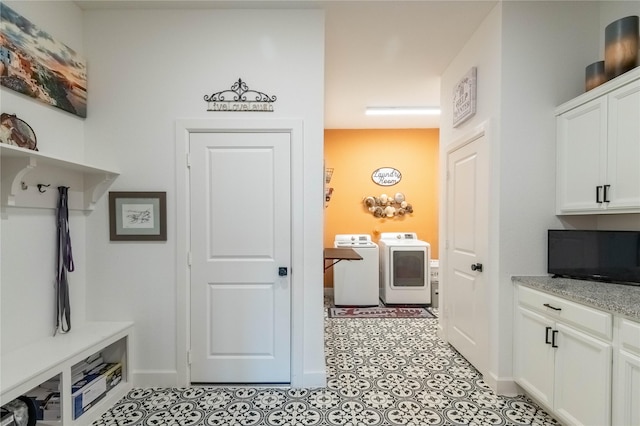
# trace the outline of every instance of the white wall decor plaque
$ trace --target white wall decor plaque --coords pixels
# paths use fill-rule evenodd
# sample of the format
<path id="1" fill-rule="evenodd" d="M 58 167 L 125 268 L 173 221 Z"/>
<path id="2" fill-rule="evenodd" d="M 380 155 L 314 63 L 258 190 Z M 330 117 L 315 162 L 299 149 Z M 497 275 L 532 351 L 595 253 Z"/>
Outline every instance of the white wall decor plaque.
<path id="1" fill-rule="evenodd" d="M 476 93 L 477 71 L 477 67 L 472 67 L 458 83 L 454 86 L 453 95 L 453 127 L 456 127 L 472 117 L 476 111 Z"/>
<path id="2" fill-rule="evenodd" d="M 392 186 L 396 184 L 401 180 L 402 176 L 399 170 L 389 167 L 383 167 L 375 170 L 372 174 L 372 180 L 377 184 L 381 186 Z"/>

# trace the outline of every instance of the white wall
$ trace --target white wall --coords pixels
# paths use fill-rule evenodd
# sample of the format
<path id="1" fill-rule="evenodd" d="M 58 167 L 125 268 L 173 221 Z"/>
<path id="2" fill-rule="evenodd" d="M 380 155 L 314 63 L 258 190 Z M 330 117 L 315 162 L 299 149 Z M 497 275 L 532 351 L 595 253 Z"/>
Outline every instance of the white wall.
<path id="1" fill-rule="evenodd" d="M 491 173 L 491 182 L 490 206 L 497 205 L 500 195 L 492 184 L 496 179 L 495 175 L 499 170 L 499 152 L 500 134 L 497 130 L 500 122 L 501 90 L 502 24 L 502 5 L 498 3 L 442 75 L 441 80 L 441 97 L 440 160 L 441 164 L 447 164 L 447 151 L 454 142 L 465 137 L 479 125 L 486 124 L 488 133 L 489 149 L 488 155 Z M 477 67 L 477 99 L 476 114 L 457 128 L 452 128 L 452 97 L 454 87 L 470 68 Z M 496 209 L 490 207 L 489 259 L 483 259 L 482 263 L 490 266 L 484 273 L 487 283 L 487 288 L 491 287 L 496 268 L 497 249 L 495 228 L 499 219 Z M 445 202 L 440 202 L 440 236 L 446 236 L 445 218 L 447 217 Z M 441 167 L 440 191 L 442 200 L 446 192 L 446 167 Z M 441 239 L 440 253 L 441 269 L 446 267 L 446 250 Z M 447 299 L 447 282 L 440 282 L 440 297 Z M 440 321 L 446 335 L 447 307 Z M 482 328 L 484 334 L 489 330 L 489 318 Z M 483 364 L 489 364 L 486 356 Z M 491 312 L 490 306 L 486 311 Z M 481 372 L 486 375 L 486 370 Z"/>
<path id="2" fill-rule="evenodd" d="M 177 330 L 177 287 L 186 271 L 177 270 L 177 256 L 186 256 L 185 249 L 176 245 L 176 220 L 176 196 L 175 143 L 175 120 L 189 118 L 298 118 L 304 120 L 304 199 L 293 200 L 295 212 L 302 220 L 295 224 L 304 235 L 304 245 L 293 247 L 294 253 L 304 253 L 304 269 L 293 272 L 303 275 L 304 305 L 299 316 L 293 318 L 293 325 L 302 339 L 303 353 L 295 353 L 293 362 L 303 365 L 304 375 L 296 385 L 320 385 L 324 383 L 324 356 L 322 298 L 322 226 L 323 214 L 322 191 L 324 60 L 324 17 L 321 11 L 253 10 L 98 10 L 85 12 L 85 39 L 89 62 L 89 114 L 86 127 L 86 153 L 93 163 L 106 159 L 122 172 L 111 190 L 167 191 L 168 241 L 151 243 L 109 242 L 107 200 L 102 200 L 88 220 L 88 316 L 93 319 L 135 320 L 135 343 L 133 365 L 136 385 L 174 385 L 180 381 L 177 363 L 187 349 L 179 346 L 176 336 L 186 330 Z M 229 88 L 241 77 L 251 88 L 277 96 L 274 113 L 207 113 L 203 96 Z"/>
<path id="3" fill-rule="evenodd" d="M 627 215 L 557 217 L 555 213 L 555 107 L 584 92 L 584 68 L 602 54 L 603 20 L 607 23 L 626 14 L 637 14 L 637 2 L 558 2 L 500 2 L 447 69 L 442 78 L 441 162 L 449 144 L 481 123 L 490 120 L 491 163 L 489 261 L 492 271 L 488 277 L 490 322 L 489 367 L 484 379 L 500 392 L 511 392 L 512 348 L 513 287 L 510 279 L 512 275 L 546 275 L 546 230 L 553 227 L 640 229 L 639 215 Z M 456 129 L 451 128 L 451 95 L 453 86 L 471 66 L 478 66 L 478 103 L 476 116 Z M 441 293 L 446 294 L 446 283 L 442 283 Z M 443 205 L 440 217 L 445 217 Z M 446 234 L 441 225 L 441 236 Z"/>
<path id="4" fill-rule="evenodd" d="M 56 233 L 54 204 L 51 209 L 27 209 L 7 208 L 3 212 L 0 226 L 1 244 L 0 312 L 1 324 L 1 354 L 52 334 L 54 323 L 54 298 Z M 43 153 L 75 161 L 84 161 L 84 119 L 45 104 L 0 86 L 0 107 L 2 112 L 13 113 L 30 124 L 36 134 L 39 150 Z M 41 1 L 9 1 L 4 3 L 58 40 L 84 56 L 82 12 L 72 1 L 53 2 Z M 69 275 L 73 328 L 81 325 L 85 318 L 85 216 L 80 213 L 70 213 L 70 224 L 72 243 L 77 269 Z"/>
<path id="5" fill-rule="evenodd" d="M 593 2 L 533 2 L 504 2 L 503 9 L 502 95 L 499 187 L 500 191 L 498 239 L 499 251 L 499 271 L 492 326 L 493 334 L 491 347 L 495 350 L 491 357 L 491 373 L 498 378 L 509 378 L 511 374 L 512 350 L 513 287 L 510 277 L 514 275 L 546 275 L 546 229 L 563 226 L 555 214 L 555 191 L 556 125 L 554 111 L 556 106 L 584 91 L 584 69 L 597 49 L 598 5 Z"/>

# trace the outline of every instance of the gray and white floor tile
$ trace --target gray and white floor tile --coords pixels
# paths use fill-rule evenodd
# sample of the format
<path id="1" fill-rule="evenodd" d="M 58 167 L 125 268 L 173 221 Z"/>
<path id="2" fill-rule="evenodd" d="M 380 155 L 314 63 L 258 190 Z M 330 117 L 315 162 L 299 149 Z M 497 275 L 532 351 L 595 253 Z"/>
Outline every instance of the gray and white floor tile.
<path id="1" fill-rule="evenodd" d="M 327 369 L 327 387 L 308 389 L 234 387 L 144 388 L 133 390 L 92 425 L 95 426 L 147 426 L 172 425 L 237 426 L 267 425 L 280 426 L 360 426 L 485 425 L 560 425 L 557 421 L 525 396 L 505 397 L 497 395 L 486 385 L 481 376 L 455 349 L 436 336 L 438 319 L 334 319 L 325 316 L 325 353 Z M 324 304 L 332 304 L 329 298 Z"/>

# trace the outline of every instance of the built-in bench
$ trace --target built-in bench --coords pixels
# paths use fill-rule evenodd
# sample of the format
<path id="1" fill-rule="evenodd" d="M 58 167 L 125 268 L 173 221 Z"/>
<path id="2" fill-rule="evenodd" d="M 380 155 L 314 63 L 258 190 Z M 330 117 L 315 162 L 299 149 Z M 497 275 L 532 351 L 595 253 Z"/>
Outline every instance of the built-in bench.
<path id="1" fill-rule="evenodd" d="M 68 333 L 45 338 L 9 353 L 2 355 L 0 359 L 0 405 L 3 405 L 24 394 L 43 383 L 53 378 L 60 379 L 61 422 L 39 422 L 38 425 L 71 425 L 76 426 L 89 425 L 128 392 L 132 388 L 129 361 L 134 322 L 88 322 L 82 326 L 73 329 Z M 122 364 L 122 381 L 85 413 L 73 421 L 72 386 L 71 368 L 89 357 L 100 352 L 105 362 L 118 362 Z"/>

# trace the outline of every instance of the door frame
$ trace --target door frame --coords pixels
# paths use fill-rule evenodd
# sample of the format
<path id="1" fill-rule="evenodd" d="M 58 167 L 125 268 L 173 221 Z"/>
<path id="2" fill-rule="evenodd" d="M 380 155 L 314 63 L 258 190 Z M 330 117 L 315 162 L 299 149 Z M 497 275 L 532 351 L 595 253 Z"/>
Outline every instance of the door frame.
<path id="1" fill-rule="evenodd" d="M 190 386 L 190 371 L 188 353 L 190 346 L 190 282 L 191 278 L 189 262 L 190 242 L 190 186 L 188 162 L 190 133 L 229 132 L 290 133 L 291 201 L 292 207 L 303 202 L 304 193 L 303 188 L 304 177 L 303 170 L 303 121 L 295 119 L 248 119 L 177 119 L 175 131 L 176 187 L 176 286 L 176 362 L 177 386 Z M 304 344 L 303 325 L 304 288 L 302 280 L 303 274 L 292 272 L 304 270 L 303 233 L 303 210 L 291 208 L 291 273 L 290 278 L 291 302 L 291 387 L 302 385 Z"/>

